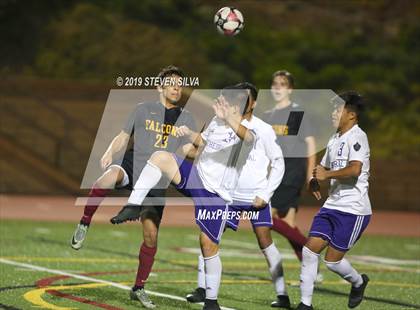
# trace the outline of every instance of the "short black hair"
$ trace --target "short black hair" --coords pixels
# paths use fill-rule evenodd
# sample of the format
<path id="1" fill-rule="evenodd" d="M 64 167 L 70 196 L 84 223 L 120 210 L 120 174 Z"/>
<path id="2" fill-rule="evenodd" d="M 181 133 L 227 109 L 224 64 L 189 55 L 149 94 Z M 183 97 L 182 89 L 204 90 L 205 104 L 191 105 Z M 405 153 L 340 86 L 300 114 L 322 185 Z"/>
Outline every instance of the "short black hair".
<path id="1" fill-rule="evenodd" d="M 340 93 L 338 96 L 340 99 L 344 101 L 344 107 L 349 111 L 356 113 L 358 119 L 361 113 L 365 108 L 365 103 L 363 97 L 358 93 L 354 91 L 345 91 L 347 92 Z M 337 95 L 333 100 L 333 103 L 338 104 L 340 104 L 339 99 L 338 101 Z"/>
<path id="2" fill-rule="evenodd" d="M 173 65 L 170 65 L 162 69 L 161 70 L 158 75 L 157 77 L 161 79 L 172 76 L 172 75 L 176 75 L 180 77 L 184 77 L 184 73 L 183 72 L 180 68 Z"/>
<path id="3" fill-rule="evenodd" d="M 278 70 L 273 73 L 271 81 L 271 84 L 273 84 L 274 80 L 277 76 L 280 76 L 286 78 L 290 87 L 293 88 L 295 87 L 295 80 L 293 76 L 289 71 L 285 70 Z"/>
<path id="4" fill-rule="evenodd" d="M 228 103 L 233 104 L 238 104 L 243 107 L 243 111 L 246 111 L 249 104 L 249 96 L 256 102 L 258 91 L 256 86 L 251 83 L 247 82 L 242 82 L 237 84 L 225 87 L 221 93 L 226 99 Z"/>

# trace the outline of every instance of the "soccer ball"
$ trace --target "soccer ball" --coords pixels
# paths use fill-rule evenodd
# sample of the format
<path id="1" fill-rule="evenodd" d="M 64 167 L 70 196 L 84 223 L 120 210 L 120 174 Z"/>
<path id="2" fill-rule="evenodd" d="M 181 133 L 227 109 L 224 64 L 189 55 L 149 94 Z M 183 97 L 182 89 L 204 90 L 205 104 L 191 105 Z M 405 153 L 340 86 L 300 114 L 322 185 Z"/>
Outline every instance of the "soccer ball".
<path id="1" fill-rule="evenodd" d="M 214 22 L 218 31 L 222 34 L 229 36 L 233 36 L 239 33 L 243 29 L 244 25 L 244 21 L 242 13 L 237 9 L 233 7 L 223 7 L 215 14 L 214 18 Z"/>

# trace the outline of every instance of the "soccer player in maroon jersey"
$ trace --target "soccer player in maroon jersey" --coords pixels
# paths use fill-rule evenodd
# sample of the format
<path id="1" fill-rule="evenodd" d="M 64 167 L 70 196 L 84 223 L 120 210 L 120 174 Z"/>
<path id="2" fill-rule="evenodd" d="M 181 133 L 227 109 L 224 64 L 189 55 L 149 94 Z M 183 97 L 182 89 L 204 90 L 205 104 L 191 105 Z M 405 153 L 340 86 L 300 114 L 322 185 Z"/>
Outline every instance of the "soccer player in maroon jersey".
<path id="1" fill-rule="evenodd" d="M 71 242 L 72 248 L 78 250 L 82 247 L 84 241 L 93 216 L 101 203 L 112 187 L 131 190 L 146 163 L 147 159 L 156 151 L 163 151 L 174 152 L 180 147 L 186 155 L 193 146 L 188 139 L 176 136 L 176 127 L 184 125 L 195 129 L 195 123 L 190 113 L 178 106 L 182 91 L 182 86 L 178 82 L 184 75 L 180 69 L 174 66 L 168 66 L 159 73 L 158 78 L 163 80 L 169 78 L 171 82 L 158 87 L 159 95 L 159 101 L 141 103 L 137 105 L 121 132 L 114 138 L 103 156 L 100 163 L 102 168 L 105 172 L 97 179 L 92 188 L 82 217 L 73 235 Z M 165 201 L 165 190 L 163 186 L 157 186 L 149 192 L 148 198 L 154 198 L 154 205 L 143 205 L 135 208 L 135 219 L 141 218 L 143 229 L 143 242 L 140 248 L 139 257 L 139 265 L 135 284 L 130 295 L 132 299 L 139 300 L 147 309 L 156 307 L 144 291 L 144 285 L 151 271 L 157 249 L 157 240 L 159 227 L 163 213 Z M 134 140 L 134 147 L 127 150 L 124 155 L 123 159 L 115 159 L 114 155 L 126 147 L 131 136 Z"/>

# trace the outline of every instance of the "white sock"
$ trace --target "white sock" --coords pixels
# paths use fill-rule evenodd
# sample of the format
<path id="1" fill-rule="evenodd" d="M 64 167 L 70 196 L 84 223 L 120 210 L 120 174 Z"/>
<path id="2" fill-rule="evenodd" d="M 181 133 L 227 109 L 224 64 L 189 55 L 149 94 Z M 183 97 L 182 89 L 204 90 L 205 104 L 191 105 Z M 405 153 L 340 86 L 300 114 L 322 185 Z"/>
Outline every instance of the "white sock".
<path id="1" fill-rule="evenodd" d="M 271 245 L 266 248 L 261 250 L 265 257 L 268 264 L 269 269 L 276 292 L 277 295 L 287 295 L 287 291 L 285 283 L 284 278 L 281 255 L 276 247 L 273 242 Z"/>
<path id="2" fill-rule="evenodd" d="M 199 255 L 198 258 L 198 278 L 197 276 L 198 287 L 201 288 L 205 289 L 206 288 L 205 275 L 205 266 L 204 259 L 202 255 Z"/>
<path id="3" fill-rule="evenodd" d="M 220 286 L 222 270 L 222 265 L 218 252 L 216 255 L 209 257 L 204 257 L 205 273 L 206 295 L 206 299 L 217 300 L 218 295 L 218 291 Z"/>
<path id="4" fill-rule="evenodd" d="M 344 279 L 349 282 L 355 287 L 359 287 L 363 282 L 363 280 L 360 274 L 352 267 L 350 263 L 347 259 L 343 258 L 341 261 L 335 262 L 331 262 L 325 261 L 325 263 L 328 269 L 336 273 L 342 277 Z"/>
<path id="5" fill-rule="evenodd" d="M 136 183 L 135 184 L 128 200 L 129 204 L 141 205 L 147 195 L 151 189 L 157 185 L 160 180 L 162 176 L 162 172 L 159 168 L 149 161 L 148 160 L 142 171 Z"/>
<path id="6" fill-rule="evenodd" d="M 316 279 L 318 266 L 319 255 L 311 251 L 311 250 L 304 246 L 302 252 L 302 259 L 300 279 L 301 302 L 309 307 L 312 303 L 312 298 L 314 287 L 314 283 Z"/>

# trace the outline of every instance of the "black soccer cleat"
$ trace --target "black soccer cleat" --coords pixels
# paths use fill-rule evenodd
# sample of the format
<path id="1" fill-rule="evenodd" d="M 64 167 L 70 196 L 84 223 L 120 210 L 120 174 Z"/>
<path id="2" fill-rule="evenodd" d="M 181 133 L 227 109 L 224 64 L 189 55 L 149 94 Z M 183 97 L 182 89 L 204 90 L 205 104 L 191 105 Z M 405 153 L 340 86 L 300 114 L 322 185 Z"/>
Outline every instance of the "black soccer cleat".
<path id="1" fill-rule="evenodd" d="M 218 300 L 205 299 L 204 304 L 204 308 L 203 306 L 202 310 L 221 310 L 221 309 L 217 301 Z"/>
<path id="2" fill-rule="evenodd" d="M 118 224 L 123 223 L 127 221 L 134 221 L 139 219 L 140 217 L 140 213 L 141 209 L 139 205 L 136 205 L 128 204 L 122 208 L 116 216 L 112 217 L 110 221 L 111 221 L 112 224 Z"/>
<path id="3" fill-rule="evenodd" d="M 271 307 L 276 308 L 290 309 L 290 301 L 289 296 L 285 295 L 278 295 L 277 298 L 277 300 L 272 302 L 271 305 Z"/>
<path id="4" fill-rule="evenodd" d="M 194 290 L 194 291 L 190 293 L 186 296 L 186 300 L 189 302 L 194 303 L 204 302 L 205 300 L 205 289 L 200 287 L 199 287 Z"/>
<path id="5" fill-rule="evenodd" d="M 363 283 L 358 287 L 352 287 L 349 296 L 348 307 L 350 308 L 354 308 L 358 306 L 362 301 L 364 296 L 364 292 L 366 288 L 369 281 L 369 279 L 367 275 L 366 274 L 362 274 L 361 276 L 363 280 Z"/>
<path id="6" fill-rule="evenodd" d="M 296 310 L 313 310 L 312 304 L 311 306 L 308 306 L 304 304 L 302 302 L 297 306 Z"/>

